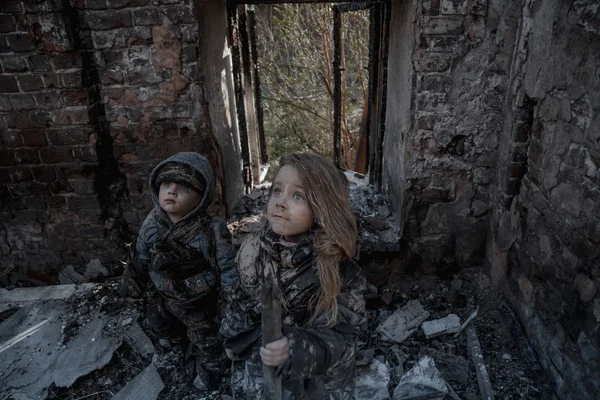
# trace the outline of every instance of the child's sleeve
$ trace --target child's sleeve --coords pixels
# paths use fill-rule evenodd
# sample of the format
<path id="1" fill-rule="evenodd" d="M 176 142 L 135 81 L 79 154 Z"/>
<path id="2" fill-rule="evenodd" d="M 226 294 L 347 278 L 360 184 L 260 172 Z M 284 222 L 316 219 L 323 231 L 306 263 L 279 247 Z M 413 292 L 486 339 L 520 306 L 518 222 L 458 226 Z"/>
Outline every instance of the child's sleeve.
<path id="1" fill-rule="evenodd" d="M 145 267 L 145 274 L 148 274 L 148 266 L 151 260 L 150 250 L 156 241 L 157 239 L 157 230 L 155 210 L 152 210 L 145 219 L 140 229 L 136 244 L 136 250 L 137 258 L 141 264 Z"/>
<path id="2" fill-rule="evenodd" d="M 141 227 L 135 244 L 132 244 L 129 252 L 128 261 L 121 282 L 119 290 L 122 294 L 131 297 L 140 297 L 142 294 L 149 279 L 148 274 L 148 267 L 151 260 L 150 250 L 155 242 L 157 233 L 154 210 L 148 214 Z"/>
<path id="3" fill-rule="evenodd" d="M 261 287 L 255 270 L 254 263 L 259 244 L 258 237 L 251 234 L 242 244 L 236 256 L 234 263 L 239 280 L 230 292 L 227 300 L 224 305 L 220 329 L 220 333 L 225 340 L 224 347 L 233 351 L 236 356 L 241 356 L 248 353 L 260 337 L 261 329 L 260 298 L 257 293 Z"/>
<path id="4" fill-rule="evenodd" d="M 224 220 L 219 217 L 213 218 L 211 223 L 214 235 L 215 241 L 216 260 L 222 294 L 225 298 L 232 289 L 239 281 L 238 274 L 235 262 L 236 251 L 231 242 L 231 234 Z"/>
<path id="5" fill-rule="evenodd" d="M 325 316 L 319 316 L 313 325 L 299 328 L 287 328 L 284 332 L 290 341 L 290 354 L 281 371 L 282 379 L 304 379 L 327 374 L 329 378 L 334 380 L 338 379 L 343 380 L 347 378 L 344 372 L 354 365 L 355 353 L 355 346 L 358 333 L 366 326 L 366 314 L 363 294 L 366 287 L 366 281 L 358 266 L 349 261 L 342 264 L 345 264 L 346 279 L 341 291 L 337 298 L 338 306 L 338 318 L 336 324 L 331 327 L 325 326 Z"/>

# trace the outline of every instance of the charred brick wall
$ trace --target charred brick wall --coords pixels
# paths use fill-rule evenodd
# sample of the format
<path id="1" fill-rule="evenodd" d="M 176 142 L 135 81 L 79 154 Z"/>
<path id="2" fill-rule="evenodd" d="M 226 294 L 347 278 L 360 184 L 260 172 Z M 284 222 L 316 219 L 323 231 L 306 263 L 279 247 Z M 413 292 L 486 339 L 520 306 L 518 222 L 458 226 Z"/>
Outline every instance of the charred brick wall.
<path id="1" fill-rule="evenodd" d="M 563 2 L 555 0 L 502 1 L 496 0 L 428 0 L 393 2 L 388 73 L 388 100 L 384 154 L 384 186 L 402 226 L 410 257 L 403 267 L 441 273 L 466 265 L 485 265 L 518 314 L 544 368 L 555 379 L 557 396 L 567 399 L 593 399 L 600 391 L 598 375 L 600 364 L 600 168 L 600 10 L 596 1 L 578 0 Z"/>
<path id="2" fill-rule="evenodd" d="M 408 2 L 393 2 L 388 84 L 388 107 L 384 153 L 387 193 L 394 204 L 413 257 L 410 264 L 432 271 L 452 265 L 457 267 L 483 263 L 490 211 L 493 207 L 493 191 L 499 139 L 503 124 L 502 107 L 508 86 L 509 68 L 517 22 L 506 2 L 481 0 L 427 0 Z"/>
<path id="3" fill-rule="evenodd" d="M 512 74 L 505 112 L 507 116 L 499 154 L 496 204 L 489 239 L 488 262 L 492 279 L 501 287 L 520 316 L 531 343 L 546 370 L 554 380 L 557 396 L 564 399 L 595 399 L 600 391 L 598 376 L 600 364 L 600 227 L 600 10 L 595 1 L 525 1 L 521 10 L 515 56 L 511 66 Z"/>
<path id="4" fill-rule="evenodd" d="M 220 145 L 236 134 L 220 126 L 222 138 L 215 138 L 202 101 L 203 91 L 198 65 L 200 15 L 195 15 L 193 0 L 7 0 L 0 3 L 0 172 L 1 188 L 0 256 L 2 281 L 5 285 L 26 277 L 54 283 L 57 271 L 66 264 L 82 265 L 94 257 L 113 262 L 123 253 L 123 244 L 138 228 L 152 205 L 147 190 L 147 175 L 159 161 L 179 151 L 198 151 L 209 156 L 216 171 L 218 191 L 215 212 L 223 212 L 225 180 Z M 226 28 L 225 13 L 221 25 Z"/>

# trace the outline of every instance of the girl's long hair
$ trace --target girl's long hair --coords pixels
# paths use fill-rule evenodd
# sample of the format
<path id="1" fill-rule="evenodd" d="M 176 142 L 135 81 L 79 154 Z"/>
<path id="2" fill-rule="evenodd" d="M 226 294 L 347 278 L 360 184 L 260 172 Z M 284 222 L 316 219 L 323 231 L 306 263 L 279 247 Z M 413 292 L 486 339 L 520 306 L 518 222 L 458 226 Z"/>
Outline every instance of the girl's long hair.
<path id="1" fill-rule="evenodd" d="M 287 165 L 295 168 L 300 176 L 308 204 L 313 214 L 314 220 L 313 230 L 315 234 L 314 245 L 316 256 L 316 266 L 320 283 L 320 288 L 311 301 L 312 316 L 310 323 L 314 322 L 318 315 L 324 314 L 326 318 L 326 325 L 330 326 L 336 323 L 338 311 L 337 296 L 341 291 L 340 262 L 344 259 L 350 259 L 354 255 L 356 243 L 357 231 L 356 220 L 350 208 L 348 182 L 343 172 L 339 170 L 329 161 L 323 157 L 313 153 L 304 152 L 285 156 L 280 159 L 279 169 Z"/>

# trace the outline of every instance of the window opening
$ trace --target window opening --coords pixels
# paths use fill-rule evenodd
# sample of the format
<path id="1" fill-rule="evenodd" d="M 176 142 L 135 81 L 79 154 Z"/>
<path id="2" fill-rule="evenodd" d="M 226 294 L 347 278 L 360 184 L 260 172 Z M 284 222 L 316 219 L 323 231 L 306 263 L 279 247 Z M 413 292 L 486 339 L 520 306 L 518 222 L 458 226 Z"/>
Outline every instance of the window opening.
<path id="1" fill-rule="evenodd" d="M 349 169 L 368 176 L 370 182 L 380 189 L 383 151 L 383 139 L 385 130 L 387 63 L 390 10 L 390 0 L 349 1 L 294 0 L 228 0 L 228 8 L 236 103 L 243 164 L 243 180 L 247 192 L 264 178 L 269 159 L 263 103 L 265 93 L 262 84 L 260 62 L 257 46 L 257 21 L 255 5 L 308 4 L 332 4 L 333 29 L 331 33 L 334 46 L 329 68 L 334 88 L 329 88 L 333 109 L 330 118 L 331 156 L 335 165 L 343 169 Z M 366 76 L 368 87 L 363 99 L 362 116 L 357 135 L 349 130 L 343 81 L 346 75 L 344 40 L 342 26 L 345 13 L 358 12 L 369 9 L 369 42 L 368 69 Z M 356 154 L 353 158 L 349 149 Z"/>

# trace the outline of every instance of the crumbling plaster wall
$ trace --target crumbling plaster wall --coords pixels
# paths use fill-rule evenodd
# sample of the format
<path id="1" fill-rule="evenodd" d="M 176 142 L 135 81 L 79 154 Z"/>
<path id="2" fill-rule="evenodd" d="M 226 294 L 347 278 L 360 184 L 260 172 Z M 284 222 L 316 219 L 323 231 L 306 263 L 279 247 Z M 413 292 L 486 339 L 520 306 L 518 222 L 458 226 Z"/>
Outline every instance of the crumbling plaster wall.
<path id="1" fill-rule="evenodd" d="M 502 106 L 507 92 L 510 60 L 512 55 L 517 19 L 507 2 L 496 0 L 414 0 L 393 2 L 388 71 L 388 100 L 384 160 L 385 188 L 400 220 L 405 240 L 410 244 L 411 265 L 433 271 L 448 263 L 464 266 L 482 263 L 490 213 L 493 206 L 493 186 L 498 153 L 498 142 L 503 124 Z"/>
<path id="2" fill-rule="evenodd" d="M 557 394 L 563 399 L 596 399 L 600 390 L 600 297 L 598 291 L 600 280 L 600 6 L 597 1 L 529 0 L 524 2 L 519 20 L 518 39 L 511 68 L 510 90 L 507 94 L 506 121 L 498 163 L 497 204 L 493 215 L 487 255 L 490 274 L 518 312 L 532 344 L 545 368 L 554 380 Z"/>
<path id="3" fill-rule="evenodd" d="M 6 283 L 26 277 L 52 283 L 59 268 L 65 264 L 81 265 L 93 258 L 114 262 L 123 252 L 123 241 L 136 231 L 152 205 L 146 185 L 148 174 L 158 161 L 179 151 L 198 151 L 208 156 L 215 169 L 217 180 L 217 199 L 213 212 L 224 212 L 225 204 L 231 208 L 241 188 L 241 168 L 230 160 L 239 158 L 235 115 L 230 113 L 229 84 L 224 88 L 203 85 L 203 74 L 219 73 L 219 79 L 231 81 L 231 71 L 223 51 L 227 38 L 227 23 L 224 3 L 219 0 L 7 0 L 0 3 L 0 179 L 1 209 L 0 234 L 1 280 Z M 208 32 L 199 27 L 212 24 L 222 27 L 207 39 L 199 35 Z M 215 64 L 214 71 L 199 67 L 208 61 Z M 221 57 L 212 59 L 211 45 Z M 199 56 L 201 44 L 210 47 Z"/>
<path id="4" fill-rule="evenodd" d="M 411 257 L 406 266 L 439 272 L 455 261 L 454 266 L 483 265 L 517 311 L 543 366 L 554 379 L 558 396 L 567 399 L 593 399 L 600 393 L 600 294 L 600 100 L 600 4 L 594 0 L 561 1 L 555 0 L 500 1 L 496 0 L 410 0 L 393 3 L 388 80 L 388 102 L 384 159 L 385 189 L 398 214 Z M 411 53 L 411 65 L 405 58 Z"/>

